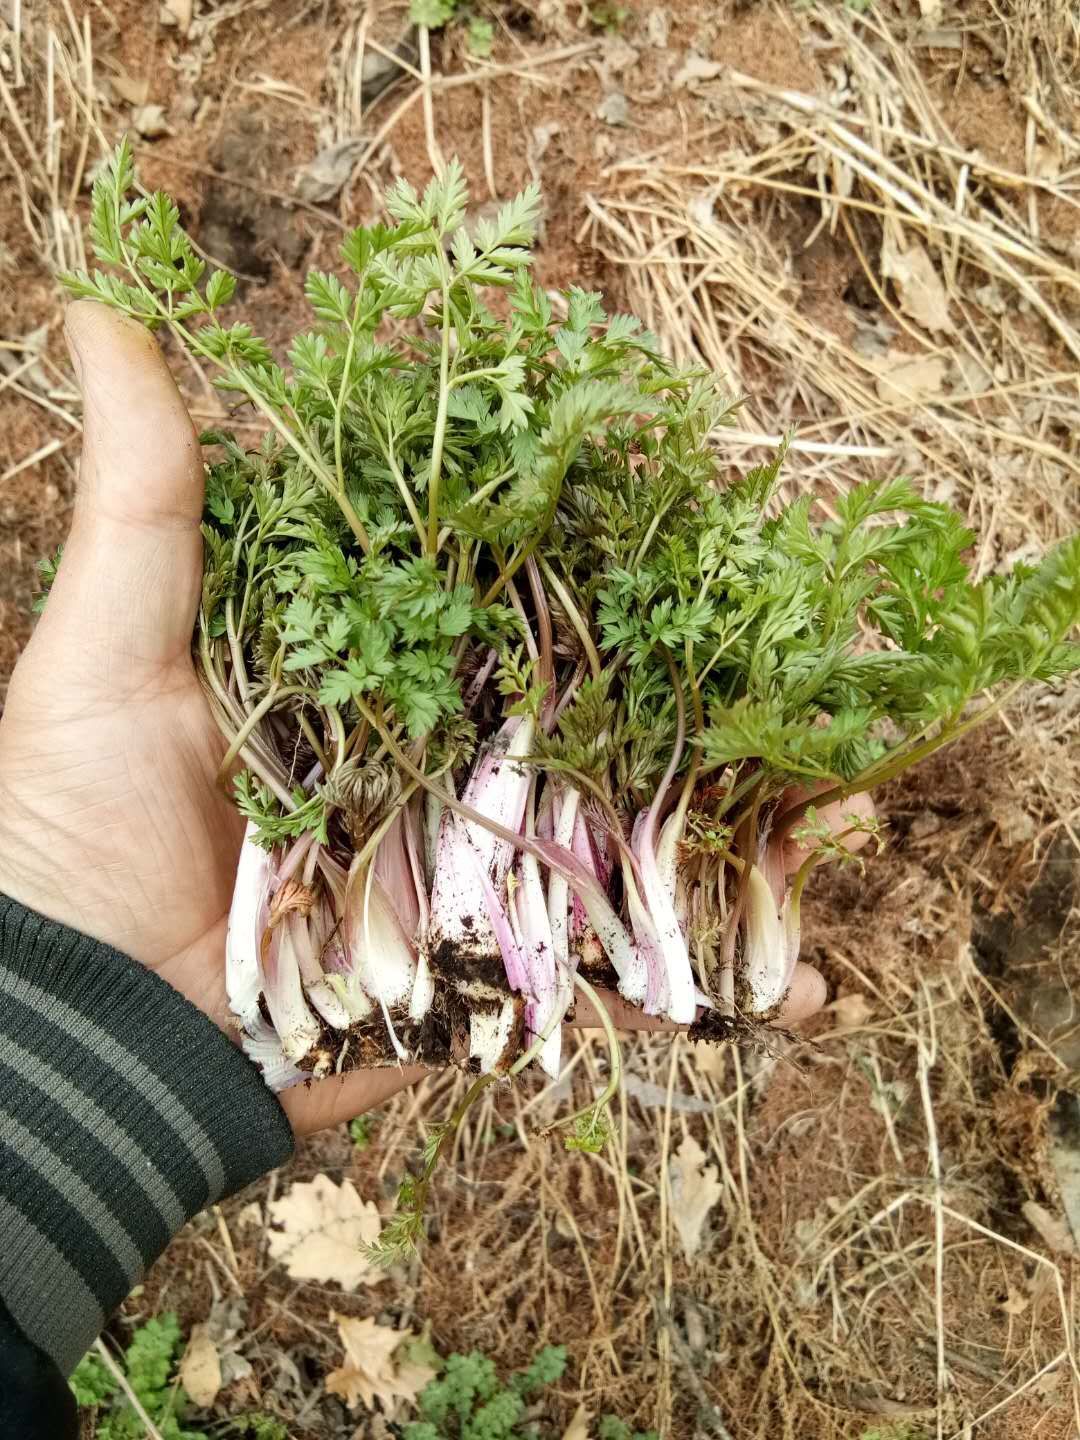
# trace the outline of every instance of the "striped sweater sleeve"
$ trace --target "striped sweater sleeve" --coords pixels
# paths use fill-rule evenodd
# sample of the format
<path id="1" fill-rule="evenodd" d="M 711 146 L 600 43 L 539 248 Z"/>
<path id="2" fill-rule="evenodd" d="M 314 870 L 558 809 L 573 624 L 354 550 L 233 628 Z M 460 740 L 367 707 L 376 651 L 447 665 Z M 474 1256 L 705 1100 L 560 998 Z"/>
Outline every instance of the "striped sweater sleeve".
<path id="1" fill-rule="evenodd" d="M 198 1211 L 285 1161 L 291 1153 L 292 1135 L 284 1113 L 249 1061 L 207 1018 L 159 977 L 119 952 L 0 896 L 0 1300 L 28 1342 L 68 1375 L 121 1301 L 182 1225 Z"/>

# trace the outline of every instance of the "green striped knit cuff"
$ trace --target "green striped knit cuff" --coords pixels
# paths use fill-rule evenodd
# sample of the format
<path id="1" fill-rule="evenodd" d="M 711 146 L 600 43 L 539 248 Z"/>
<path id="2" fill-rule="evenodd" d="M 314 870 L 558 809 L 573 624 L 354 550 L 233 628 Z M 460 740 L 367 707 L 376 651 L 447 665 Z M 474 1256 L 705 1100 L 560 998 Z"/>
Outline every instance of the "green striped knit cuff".
<path id="1" fill-rule="evenodd" d="M 0 1295 L 23 1332 L 68 1375 L 127 1293 L 185 1222 L 200 1210 L 284 1162 L 292 1152 L 292 1134 L 283 1111 L 250 1062 L 205 1016 L 160 978 L 118 951 L 0 896 Z"/>

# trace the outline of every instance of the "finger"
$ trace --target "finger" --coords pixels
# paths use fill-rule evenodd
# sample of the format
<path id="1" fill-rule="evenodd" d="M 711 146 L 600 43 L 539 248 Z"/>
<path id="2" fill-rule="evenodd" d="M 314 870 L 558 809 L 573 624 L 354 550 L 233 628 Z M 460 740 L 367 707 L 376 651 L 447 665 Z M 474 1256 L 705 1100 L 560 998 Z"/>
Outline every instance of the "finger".
<path id="1" fill-rule="evenodd" d="M 647 1014 L 638 1006 L 632 1004 L 613 991 L 599 990 L 598 996 L 611 1022 L 617 1030 L 634 1031 L 673 1031 L 681 1028 L 663 1017 Z M 575 1000 L 573 1018 L 566 1022 L 573 1028 L 599 1028 L 602 1022 L 595 1006 L 589 997 L 579 994 Z"/>
<path id="2" fill-rule="evenodd" d="M 823 1007 L 827 998 L 827 986 L 821 975 L 813 966 L 797 961 L 789 989 L 776 1017 L 776 1023 L 785 1026 L 794 1024 L 814 1014 Z M 616 1030 L 658 1032 L 670 1032 L 684 1028 L 662 1017 L 649 1015 L 614 992 L 603 990 L 597 993 Z M 597 1028 L 602 1024 L 595 1007 L 587 996 L 581 995 L 576 999 L 573 1019 L 567 1022 L 572 1028 Z"/>
<path id="3" fill-rule="evenodd" d="M 148 674 L 187 658 L 201 582 L 201 540 L 199 529 L 203 497 L 203 472 L 196 432 L 156 341 L 142 326 L 95 302 L 81 301 L 68 307 L 65 329 L 83 396 L 83 447 L 73 523 L 59 571 L 41 623 L 42 644 L 64 651 L 65 674 L 91 669 L 96 682 L 143 683 Z"/>
<path id="4" fill-rule="evenodd" d="M 819 971 L 812 966 L 801 961 L 796 963 L 789 989 L 782 1003 L 775 1023 L 782 1026 L 793 1025 L 817 1013 L 825 1004 L 828 994 L 827 984 Z"/>
<path id="5" fill-rule="evenodd" d="M 278 1097 L 296 1135 L 304 1135 L 344 1123 L 366 1111 L 380 1106 L 401 1090 L 415 1084 L 431 1072 L 422 1065 L 369 1070 L 356 1070 L 345 1075 L 299 1084 L 281 1092 Z"/>
<path id="6" fill-rule="evenodd" d="M 876 811 L 869 793 L 861 792 L 819 808 L 817 815 L 836 836 L 851 827 L 849 817 L 854 816 L 861 820 L 872 820 Z M 803 845 L 789 838 L 784 844 L 784 869 L 788 874 L 798 870 L 816 847 Z M 787 791 L 783 798 L 783 809 L 800 804 L 832 787 L 826 783 L 810 788 L 797 788 Z M 842 843 L 846 849 L 854 853 L 864 847 L 871 838 L 869 832 L 857 830 L 845 837 Z"/>

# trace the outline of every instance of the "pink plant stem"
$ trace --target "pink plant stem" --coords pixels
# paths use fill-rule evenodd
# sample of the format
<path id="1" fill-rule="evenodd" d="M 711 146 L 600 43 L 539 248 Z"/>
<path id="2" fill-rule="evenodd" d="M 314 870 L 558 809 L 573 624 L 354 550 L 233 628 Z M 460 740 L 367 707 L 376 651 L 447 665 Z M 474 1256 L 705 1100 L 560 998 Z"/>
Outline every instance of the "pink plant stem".
<path id="1" fill-rule="evenodd" d="M 294 842 L 278 869 L 276 878 L 279 887 L 296 874 L 316 838 L 313 831 L 307 831 Z"/>

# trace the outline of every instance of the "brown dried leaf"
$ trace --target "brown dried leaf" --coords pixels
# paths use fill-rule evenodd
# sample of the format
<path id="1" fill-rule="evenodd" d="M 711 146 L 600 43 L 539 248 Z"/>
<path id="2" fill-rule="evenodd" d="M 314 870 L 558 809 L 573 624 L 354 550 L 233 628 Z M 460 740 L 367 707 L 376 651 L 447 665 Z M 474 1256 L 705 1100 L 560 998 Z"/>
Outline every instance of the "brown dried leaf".
<path id="1" fill-rule="evenodd" d="M 705 1163 L 706 1157 L 698 1142 L 689 1135 L 676 1153 L 670 1167 L 670 1180 L 672 1215 L 686 1259 L 692 1259 L 700 1247 L 704 1225 L 709 1213 L 722 1194 L 717 1167 Z"/>
<path id="2" fill-rule="evenodd" d="M 579 1404 L 562 1436 L 562 1440 L 589 1440 L 589 1428 L 591 1417 L 584 1404 Z"/>
<path id="3" fill-rule="evenodd" d="M 1000 1306 L 1002 1313 L 1015 1317 L 1024 1313 L 1030 1306 L 1031 1302 L 1030 1297 L 1021 1292 L 1010 1287 L 1007 1299 Z"/>
<path id="4" fill-rule="evenodd" d="M 656 49 L 667 49 L 671 26 L 671 15 L 669 10 L 663 7 L 658 7 L 649 11 L 646 18 L 646 36 L 649 44 Z"/>
<path id="5" fill-rule="evenodd" d="M 1035 177 L 1049 181 L 1058 181 L 1064 164 L 1064 155 L 1062 147 L 1056 138 L 1052 138 L 1049 144 L 1037 144 L 1034 149 L 1031 171 Z"/>
<path id="6" fill-rule="evenodd" d="M 726 1047 L 718 1043 L 702 1040 L 692 1043 L 693 1068 L 697 1072 L 721 1080 L 728 1078 L 730 1067 Z"/>
<path id="7" fill-rule="evenodd" d="M 860 991 L 838 997 L 828 1008 L 834 1016 L 836 1030 L 854 1029 L 864 1025 L 872 1014 L 872 1007 Z"/>
<path id="8" fill-rule="evenodd" d="M 113 93 L 125 102 L 134 106 L 143 106 L 147 102 L 149 91 L 149 82 L 147 78 L 137 79 L 123 72 L 111 76 L 109 82 Z"/>
<path id="9" fill-rule="evenodd" d="M 1021 1206 L 1023 1215 L 1048 1248 L 1056 1253 L 1069 1256 L 1076 1255 L 1076 1248 L 1069 1227 L 1063 1218 L 1052 1213 L 1037 1202 L 1027 1201 Z"/>
<path id="10" fill-rule="evenodd" d="M 629 1071 L 624 1077 L 624 1088 L 628 1097 L 637 1101 L 643 1108 L 662 1111 L 670 1104 L 672 1111 L 687 1113 L 708 1113 L 714 1110 L 715 1102 L 675 1091 L 669 1092 L 668 1087 L 644 1080 Z"/>
<path id="11" fill-rule="evenodd" d="M 221 1360 L 216 1346 L 210 1335 L 210 1326 L 204 1322 L 192 1327 L 190 1339 L 179 1368 L 179 1379 L 185 1391 L 195 1405 L 206 1408 L 213 1404 L 221 1388 L 222 1382 Z"/>
<path id="12" fill-rule="evenodd" d="M 919 402 L 941 397 L 947 369 L 946 361 L 940 356 L 919 357 L 895 364 L 896 357 L 890 356 L 892 362 L 889 369 L 877 379 L 876 388 L 879 397 L 887 404 L 902 405 L 909 402 Z"/>
<path id="13" fill-rule="evenodd" d="M 707 59 L 694 50 L 689 50 L 682 66 L 676 73 L 673 82 L 675 88 L 685 88 L 697 82 L 708 81 L 717 78 L 723 71 L 722 63 Z"/>
<path id="14" fill-rule="evenodd" d="M 399 1365 L 394 1362 L 394 1352 L 413 1337 L 409 1333 L 378 1325 L 373 1318 L 356 1319 L 332 1314 L 331 1318 L 336 1320 L 345 1353 L 345 1364 L 326 1375 L 326 1391 L 341 1397 L 351 1409 L 361 1404 L 370 1410 L 377 1398 L 388 1412 L 399 1398 L 412 1402 L 437 1372 L 431 1367 L 412 1358 Z"/>
<path id="15" fill-rule="evenodd" d="M 132 113 L 132 123 L 139 134 L 145 138 L 152 139 L 172 133 L 167 121 L 164 106 L 152 103 L 139 106 Z"/>
<path id="16" fill-rule="evenodd" d="M 628 125 L 630 116 L 629 106 L 626 96 L 620 91 L 613 91 L 605 96 L 595 113 L 606 124 L 613 127 L 622 127 Z"/>
<path id="17" fill-rule="evenodd" d="M 241 1228 L 250 1227 L 261 1227 L 263 1223 L 262 1209 L 258 1201 L 251 1201 L 240 1209 L 236 1217 L 236 1222 Z"/>
<path id="18" fill-rule="evenodd" d="M 927 251 L 917 240 L 909 238 L 903 251 L 899 248 L 891 232 L 887 231 L 881 253 L 882 276 L 892 280 L 895 285 L 901 309 L 919 324 L 933 332 L 951 332 L 954 327 L 948 312 L 948 302 L 943 283 Z"/>
<path id="19" fill-rule="evenodd" d="M 327 1175 L 317 1175 L 311 1182 L 294 1183 L 287 1195 L 269 1203 L 270 1219 L 277 1228 L 268 1232 L 269 1255 L 282 1261 L 292 1278 L 339 1282 L 344 1290 L 353 1291 L 362 1283 L 377 1285 L 385 1273 L 369 1259 L 365 1249 L 377 1240 L 382 1226 L 376 1206 L 361 1199 L 351 1182 L 345 1179 L 339 1187 Z"/>
<path id="20" fill-rule="evenodd" d="M 364 141 L 359 137 L 349 137 L 321 150 L 311 162 L 296 172 L 295 189 L 300 198 L 312 204 L 324 203 L 334 198 L 350 178 L 354 165 L 364 149 Z"/>

